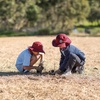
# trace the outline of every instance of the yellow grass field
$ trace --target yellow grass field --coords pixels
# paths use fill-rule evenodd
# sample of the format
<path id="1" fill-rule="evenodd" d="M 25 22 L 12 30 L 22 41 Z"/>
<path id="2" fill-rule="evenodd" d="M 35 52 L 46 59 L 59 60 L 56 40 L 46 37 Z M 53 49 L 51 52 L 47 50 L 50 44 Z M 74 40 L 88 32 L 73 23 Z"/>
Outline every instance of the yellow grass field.
<path id="1" fill-rule="evenodd" d="M 44 68 L 45 66 L 44 72 L 46 72 L 52 69 L 56 69 L 59 67 L 59 63 L 60 55 L 59 48 L 54 48 L 51 43 L 55 36 L 41 36 L 43 37 L 37 36 L 32 36 L 30 37 L 4 37 L 0 38 L 0 100 L 100 100 L 100 37 L 70 37 L 72 41 L 72 44 L 80 48 L 86 55 L 86 61 L 84 74 L 80 75 L 79 74 L 75 74 L 65 77 L 65 78 L 58 75 L 53 76 L 46 74 L 40 75 L 36 75 L 34 70 L 33 72 L 35 73 L 31 73 L 27 75 L 20 74 L 15 67 L 16 58 L 21 51 L 25 49 L 29 46 L 31 46 L 34 41 L 41 41 L 44 45 L 44 49 L 46 53 L 45 56 Z M 38 64 L 39 63 L 35 64 L 38 65 Z"/>

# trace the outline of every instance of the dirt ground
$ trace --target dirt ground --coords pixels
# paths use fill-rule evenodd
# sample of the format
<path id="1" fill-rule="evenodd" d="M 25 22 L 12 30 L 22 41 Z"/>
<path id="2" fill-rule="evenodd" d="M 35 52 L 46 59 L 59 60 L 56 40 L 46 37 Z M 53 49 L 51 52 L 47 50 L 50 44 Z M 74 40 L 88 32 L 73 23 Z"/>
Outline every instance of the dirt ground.
<path id="1" fill-rule="evenodd" d="M 0 100 L 100 100 L 100 37 L 70 37 L 72 41 L 72 44 L 76 46 L 82 50 L 86 55 L 86 60 L 84 73 L 82 75 L 76 74 L 71 75 L 66 77 L 58 76 L 60 75 L 52 76 L 45 73 L 52 69 L 56 70 L 59 66 L 59 62 L 60 56 L 59 48 L 54 48 L 51 43 L 55 36 L 45 36 L 41 37 L 37 36 L 31 37 L 33 36 L 29 37 L 4 37 L 0 38 Z M 34 41 L 41 41 L 44 45 L 44 49 L 46 53 L 45 56 L 44 68 L 45 66 L 44 73 L 46 74 L 40 75 L 36 75 L 34 70 L 29 74 L 25 75 L 18 72 L 15 66 L 16 59 L 18 55 L 21 51 L 25 49 L 29 46 L 31 46 Z M 38 65 L 38 64 L 39 63 L 35 64 Z"/>

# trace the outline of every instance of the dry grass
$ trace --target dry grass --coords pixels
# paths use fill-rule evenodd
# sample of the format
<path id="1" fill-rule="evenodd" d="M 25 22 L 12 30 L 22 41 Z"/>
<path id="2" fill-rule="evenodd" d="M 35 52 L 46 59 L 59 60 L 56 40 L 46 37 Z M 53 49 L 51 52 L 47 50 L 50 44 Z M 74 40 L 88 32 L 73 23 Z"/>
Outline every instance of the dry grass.
<path id="1" fill-rule="evenodd" d="M 51 42 L 53 38 L 56 38 L 54 36 L 48 37 L 50 36 L 44 37 L 38 37 L 34 36 L 36 37 L 10 37 L 0 38 L 0 86 L 0 100 L 100 100 L 100 37 L 69 37 L 73 40 L 72 44 L 76 45 L 78 47 L 85 52 L 86 56 L 86 58 L 85 71 L 83 75 L 80 75 L 74 74 L 65 78 L 55 75 L 57 76 L 51 76 L 46 74 L 44 75 L 38 76 L 32 73 L 33 74 L 25 75 L 19 74 L 16 68 L 15 67 L 15 62 L 17 57 L 19 53 L 27 47 L 31 45 L 33 41 L 40 41 L 44 44 L 44 48 L 46 53 L 45 56 L 45 60 L 44 64 L 45 68 L 44 72 L 53 69 L 57 69 L 59 65 L 59 60 L 60 56 L 59 49 L 57 48 L 52 47 Z"/>

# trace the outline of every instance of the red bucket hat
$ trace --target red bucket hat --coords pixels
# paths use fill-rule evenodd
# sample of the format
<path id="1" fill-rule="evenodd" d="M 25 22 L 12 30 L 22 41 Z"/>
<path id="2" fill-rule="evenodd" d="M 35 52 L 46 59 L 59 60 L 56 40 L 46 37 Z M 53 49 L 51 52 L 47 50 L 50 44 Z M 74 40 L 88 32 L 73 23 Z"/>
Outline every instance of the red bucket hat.
<path id="1" fill-rule="evenodd" d="M 43 47 L 42 43 L 37 41 L 38 42 L 35 42 L 32 44 L 33 45 L 28 48 L 29 49 L 36 52 L 41 52 L 45 53 L 43 49 Z"/>
<path id="2" fill-rule="evenodd" d="M 57 38 L 52 41 L 52 45 L 55 47 L 59 47 L 63 48 L 67 46 L 71 43 L 71 41 L 67 36 L 66 34 L 59 34 L 55 37 Z"/>

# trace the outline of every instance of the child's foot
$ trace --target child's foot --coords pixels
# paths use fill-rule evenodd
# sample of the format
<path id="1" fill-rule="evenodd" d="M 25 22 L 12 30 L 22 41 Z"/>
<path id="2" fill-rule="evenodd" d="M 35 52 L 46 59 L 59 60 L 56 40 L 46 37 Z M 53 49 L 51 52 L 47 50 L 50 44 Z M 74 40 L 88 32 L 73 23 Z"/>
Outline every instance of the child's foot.
<path id="1" fill-rule="evenodd" d="M 23 70 L 24 73 L 28 73 L 30 71 L 27 70 Z"/>
<path id="2" fill-rule="evenodd" d="M 72 74 L 71 71 L 67 72 L 66 71 L 61 75 L 64 77 L 68 76 Z"/>

